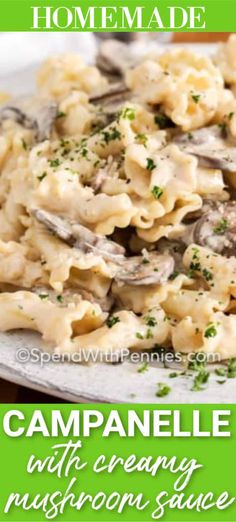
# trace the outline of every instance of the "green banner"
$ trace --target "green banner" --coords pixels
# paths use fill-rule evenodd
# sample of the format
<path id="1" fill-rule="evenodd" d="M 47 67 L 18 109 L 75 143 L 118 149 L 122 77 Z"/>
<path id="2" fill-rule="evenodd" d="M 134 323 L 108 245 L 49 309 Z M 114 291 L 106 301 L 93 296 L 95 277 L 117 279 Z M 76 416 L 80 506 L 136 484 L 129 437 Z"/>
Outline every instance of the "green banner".
<path id="1" fill-rule="evenodd" d="M 227 31 L 235 31 L 235 22 L 236 4 L 235 0 L 115 0 L 95 0 L 91 1 L 85 0 L 52 0 L 48 1 L 26 0 L 0 0 L 0 31 Z"/>
<path id="2" fill-rule="evenodd" d="M 140 521 L 163 520 L 167 522 L 176 521 L 236 521 L 235 482 L 236 452 L 236 406 L 208 405 L 155 406 L 101 405 L 76 406 L 70 405 L 14 405 L 0 407 L 0 454 L 1 470 L 0 521 L 42 521 L 46 520 L 81 521 Z"/>

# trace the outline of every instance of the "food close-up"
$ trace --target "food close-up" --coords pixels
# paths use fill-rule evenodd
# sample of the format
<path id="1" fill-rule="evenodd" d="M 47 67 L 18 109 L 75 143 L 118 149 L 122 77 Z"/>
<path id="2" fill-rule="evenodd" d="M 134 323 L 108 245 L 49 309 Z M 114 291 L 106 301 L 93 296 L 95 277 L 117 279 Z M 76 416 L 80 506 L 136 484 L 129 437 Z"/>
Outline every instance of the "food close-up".
<path id="1" fill-rule="evenodd" d="M 37 88 L 33 94 L 22 96 L 1 95 L 0 128 L 0 332 L 10 332 L 15 330 L 39 332 L 45 350 L 60 354 L 80 353 L 82 363 L 86 353 L 108 354 L 118 356 L 125 349 L 137 352 L 165 350 L 185 355 L 198 353 L 215 354 L 222 363 L 236 357 L 236 54 L 236 35 L 231 35 L 226 43 L 219 44 L 212 54 L 200 53 L 193 48 L 171 45 L 142 53 L 134 52 L 135 47 L 113 40 L 103 40 L 94 64 L 87 64 L 76 53 L 49 57 L 37 71 Z"/>

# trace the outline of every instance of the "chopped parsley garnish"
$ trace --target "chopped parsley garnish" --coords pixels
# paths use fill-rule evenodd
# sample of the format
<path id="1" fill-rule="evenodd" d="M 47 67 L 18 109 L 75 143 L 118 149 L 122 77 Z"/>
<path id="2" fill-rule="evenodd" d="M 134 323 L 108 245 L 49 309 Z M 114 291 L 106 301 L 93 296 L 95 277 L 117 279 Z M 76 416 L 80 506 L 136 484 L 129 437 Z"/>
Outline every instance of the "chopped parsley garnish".
<path id="1" fill-rule="evenodd" d="M 229 224 L 227 219 L 223 218 L 217 223 L 218 224 L 214 227 L 213 232 L 218 235 L 224 234 L 224 233 L 227 229 Z"/>
<path id="2" fill-rule="evenodd" d="M 213 276 L 212 272 L 211 272 L 207 269 L 203 269 L 202 273 L 205 279 L 205 280 L 209 282 L 209 281 L 213 280 Z"/>
<path id="3" fill-rule="evenodd" d="M 45 172 L 41 174 L 42 175 L 37 176 L 37 179 L 41 182 L 47 175 L 47 173 Z"/>
<path id="4" fill-rule="evenodd" d="M 194 381 L 193 386 L 191 390 L 194 391 L 201 391 L 205 388 L 201 387 L 208 382 L 210 374 L 206 369 L 201 369 L 198 373 L 194 379 Z"/>
<path id="5" fill-rule="evenodd" d="M 143 340 L 144 338 L 144 336 L 139 332 L 136 333 L 136 338 L 140 340 Z"/>
<path id="6" fill-rule="evenodd" d="M 153 334 L 151 329 L 149 327 L 146 334 L 146 339 L 149 340 L 147 339 L 152 339 L 153 338 Z"/>
<path id="7" fill-rule="evenodd" d="M 165 129 L 170 126 L 172 126 L 172 123 L 170 119 L 164 114 L 157 114 L 159 115 L 155 115 L 154 119 L 155 123 L 159 126 L 160 129 Z"/>
<path id="8" fill-rule="evenodd" d="M 178 277 L 179 273 L 180 272 L 175 271 L 169 276 L 169 280 L 171 280 L 171 281 L 176 279 Z"/>
<path id="9" fill-rule="evenodd" d="M 152 188 L 151 192 L 154 197 L 154 198 L 158 200 L 162 196 L 164 191 L 163 190 L 161 187 L 154 185 Z"/>
<path id="10" fill-rule="evenodd" d="M 205 338 L 212 338 L 216 337 L 217 333 L 217 328 L 215 324 L 213 323 L 209 323 L 209 324 L 206 329 L 204 335 Z"/>
<path id="11" fill-rule="evenodd" d="M 155 317 L 147 315 L 147 316 L 144 317 L 145 324 L 150 327 L 153 327 L 157 325 L 157 321 L 156 321 Z"/>
<path id="12" fill-rule="evenodd" d="M 82 158 L 83 157 L 87 158 L 86 157 L 88 156 L 88 152 L 89 152 L 87 148 L 84 147 L 81 151 Z"/>
<path id="13" fill-rule="evenodd" d="M 200 253 L 198 248 L 197 247 L 193 247 L 192 249 L 193 253 L 192 259 L 194 260 L 195 259 L 199 259 L 199 253 Z"/>
<path id="14" fill-rule="evenodd" d="M 189 361 L 188 365 L 188 369 L 194 371 L 201 371 L 205 369 L 207 361 L 207 357 L 205 353 L 199 352 Z"/>
<path id="15" fill-rule="evenodd" d="M 112 328 L 115 325 L 120 322 L 120 321 L 119 317 L 112 315 L 114 316 L 110 316 L 107 320 L 106 323 L 108 327 L 108 328 Z"/>
<path id="16" fill-rule="evenodd" d="M 46 294 L 41 293 L 43 294 L 39 294 L 39 298 L 42 300 L 45 300 L 49 298 L 49 294 L 44 293 Z"/>
<path id="17" fill-rule="evenodd" d="M 143 256 L 142 263 L 143 264 L 149 264 L 150 262 L 150 260 L 148 258 L 144 257 Z"/>
<path id="18" fill-rule="evenodd" d="M 167 396 L 170 393 L 171 389 L 169 386 L 164 383 L 159 382 L 158 384 L 157 382 L 158 389 L 156 393 L 156 396 L 160 398 Z"/>
<path id="19" fill-rule="evenodd" d="M 60 161 L 57 157 L 57 159 L 51 160 L 49 160 L 49 163 L 52 168 L 54 167 L 58 167 L 60 165 Z"/>
<path id="20" fill-rule="evenodd" d="M 174 378 L 178 377 L 179 374 L 177 372 L 173 372 L 169 374 L 169 378 Z"/>
<path id="21" fill-rule="evenodd" d="M 193 262 L 193 260 L 190 264 L 189 270 L 188 272 L 188 276 L 191 278 L 195 276 L 197 271 L 198 272 L 201 271 L 201 266 L 200 262 Z"/>
<path id="22" fill-rule="evenodd" d="M 137 372 L 141 374 L 146 373 L 144 372 L 148 371 L 149 366 L 147 362 L 145 362 L 138 368 Z"/>
<path id="23" fill-rule="evenodd" d="M 215 370 L 215 374 L 218 376 L 222 377 L 226 377 L 227 373 L 227 372 L 226 368 L 218 368 Z"/>
<path id="24" fill-rule="evenodd" d="M 22 140 L 22 146 L 24 150 L 27 150 L 28 146 L 23 137 Z"/>
<path id="25" fill-rule="evenodd" d="M 192 94 L 191 96 L 193 100 L 196 104 L 200 101 L 201 95 L 197 94 Z"/>
<path id="26" fill-rule="evenodd" d="M 145 134 L 139 133 L 141 134 L 137 134 L 135 137 L 135 140 L 141 144 L 145 146 L 147 145 L 148 138 Z"/>
<path id="27" fill-rule="evenodd" d="M 56 117 L 56 119 L 58 119 L 62 118 L 66 116 L 66 113 L 61 111 L 59 112 L 58 113 Z"/>
<path id="28" fill-rule="evenodd" d="M 121 138 L 121 134 L 119 130 L 115 127 L 113 127 L 109 130 L 111 131 L 102 131 L 102 133 L 101 133 L 106 144 L 107 144 L 112 141 L 116 140 L 120 140 Z"/>
<path id="29" fill-rule="evenodd" d="M 146 160 L 147 164 L 146 165 L 147 170 L 152 171 L 156 168 L 156 165 L 153 160 L 154 159 L 148 158 Z"/>
<path id="30" fill-rule="evenodd" d="M 236 376 L 236 358 L 232 358 L 232 360 L 231 358 L 228 364 L 227 375 L 228 378 L 235 378 Z"/>
<path id="31" fill-rule="evenodd" d="M 230 112 L 228 115 L 228 119 L 231 120 L 234 115 L 234 112 Z"/>
<path id="32" fill-rule="evenodd" d="M 58 295 L 57 297 L 57 301 L 61 303 L 65 300 L 64 299 L 62 295 Z"/>
<path id="33" fill-rule="evenodd" d="M 129 119 L 131 121 L 135 119 L 135 110 L 132 108 L 126 107 L 128 108 L 125 108 L 121 114 L 121 117 L 125 119 Z"/>

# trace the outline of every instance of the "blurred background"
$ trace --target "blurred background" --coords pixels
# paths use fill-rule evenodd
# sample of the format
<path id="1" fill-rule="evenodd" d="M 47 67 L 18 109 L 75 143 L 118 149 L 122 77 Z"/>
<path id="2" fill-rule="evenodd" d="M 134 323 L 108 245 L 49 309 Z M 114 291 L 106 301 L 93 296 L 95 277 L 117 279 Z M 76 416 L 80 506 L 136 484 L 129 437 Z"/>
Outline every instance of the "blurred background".
<path id="1" fill-rule="evenodd" d="M 98 41 L 101 37 L 111 37 L 111 33 L 99 33 L 98 38 L 92 33 L 0 33 L 0 47 L 4 52 L 0 53 L 0 84 L 5 74 L 9 74 L 15 70 L 21 70 L 31 66 L 40 62 L 49 55 L 67 52 L 79 52 L 87 61 L 92 61 L 95 54 Z M 123 40 L 127 40 L 127 35 L 134 39 L 144 38 L 144 42 L 151 40 L 152 44 L 165 42 L 168 43 L 174 42 L 180 44 L 199 43 L 197 44 L 215 43 L 227 40 L 230 33 L 181 33 L 121 33 L 120 35 Z M 8 382 L 0 379 L 0 403 L 39 403 L 52 402 L 52 398 L 42 394 Z M 53 399 L 56 403 L 61 401 Z"/>

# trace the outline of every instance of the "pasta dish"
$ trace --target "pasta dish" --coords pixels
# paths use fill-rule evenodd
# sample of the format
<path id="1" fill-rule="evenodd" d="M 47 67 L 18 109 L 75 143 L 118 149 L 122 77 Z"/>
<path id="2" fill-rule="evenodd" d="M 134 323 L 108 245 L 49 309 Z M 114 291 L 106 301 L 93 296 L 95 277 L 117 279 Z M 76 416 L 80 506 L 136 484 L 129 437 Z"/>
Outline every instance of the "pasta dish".
<path id="1" fill-rule="evenodd" d="M 157 346 L 172 347 L 174 351 L 216 353 L 223 359 L 236 356 L 236 52 L 236 35 L 232 35 L 226 44 L 222 44 L 213 58 L 199 55 L 187 49 L 168 49 L 139 58 L 127 48 L 117 49 L 118 42 L 105 41 L 101 47 L 96 66 L 86 65 L 76 54 L 51 57 L 40 68 L 37 78 L 38 93 L 34 96 L 2 101 L 0 109 L 0 331 L 19 329 L 35 330 L 42 335 L 46 346 L 60 353 L 93 350 L 118 352 L 124 348 L 132 350 L 150 350 Z"/>

